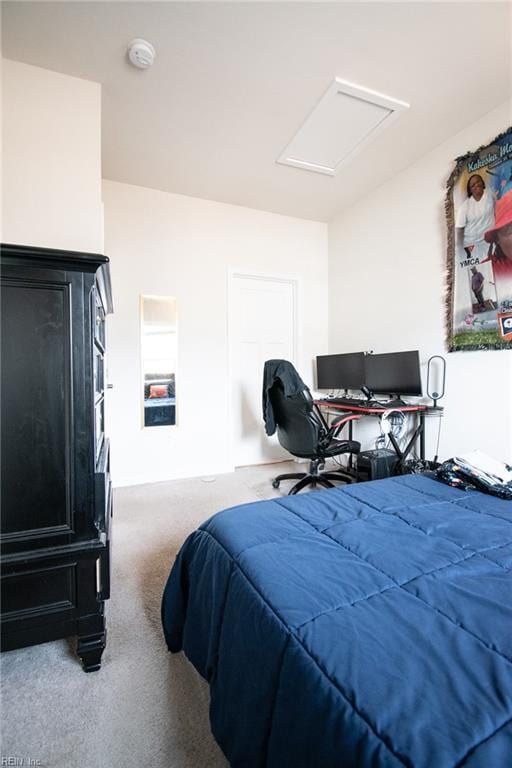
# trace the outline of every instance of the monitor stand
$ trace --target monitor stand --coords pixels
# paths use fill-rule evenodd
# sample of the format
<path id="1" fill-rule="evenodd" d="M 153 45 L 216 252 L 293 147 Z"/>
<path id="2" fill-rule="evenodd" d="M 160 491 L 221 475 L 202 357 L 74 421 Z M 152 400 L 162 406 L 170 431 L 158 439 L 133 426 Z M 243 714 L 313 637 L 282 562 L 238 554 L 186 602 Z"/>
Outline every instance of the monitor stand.
<path id="1" fill-rule="evenodd" d="M 390 402 L 394 404 L 396 406 L 406 406 L 407 404 L 401 397 L 401 396 L 396 393 L 390 393 Z"/>
<path id="2" fill-rule="evenodd" d="M 372 400 L 373 398 L 373 394 L 366 386 L 362 386 L 360 389 L 366 398 L 368 402 Z"/>

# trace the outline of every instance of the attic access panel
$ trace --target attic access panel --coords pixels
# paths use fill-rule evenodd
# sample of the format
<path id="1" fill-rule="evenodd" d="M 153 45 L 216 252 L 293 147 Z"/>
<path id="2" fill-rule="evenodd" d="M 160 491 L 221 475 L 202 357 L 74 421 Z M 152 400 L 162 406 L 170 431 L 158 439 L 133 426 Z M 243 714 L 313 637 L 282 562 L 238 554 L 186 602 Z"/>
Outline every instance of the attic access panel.
<path id="1" fill-rule="evenodd" d="M 357 154 L 385 128 L 391 124 L 409 105 L 403 102 L 354 84 L 336 77 L 277 161 L 279 163 L 333 176 Z"/>

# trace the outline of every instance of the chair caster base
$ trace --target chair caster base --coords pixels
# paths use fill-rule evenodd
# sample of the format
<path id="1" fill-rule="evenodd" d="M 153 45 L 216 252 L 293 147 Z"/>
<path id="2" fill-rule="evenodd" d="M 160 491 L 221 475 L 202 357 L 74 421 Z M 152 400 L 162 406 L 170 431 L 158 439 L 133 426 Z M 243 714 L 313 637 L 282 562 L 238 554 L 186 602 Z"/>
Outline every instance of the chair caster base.
<path id="1" fill-rule="evenodd" d="M 279 475 L 271 481 L 273 489 L 279 489 L 281 481 L 290 480 L 294 480 L 299 481 L 288 491 L 288 495 L 294 495 L 303 489 L 309 486 L 315 489 L 319 486 L 326 488 L 331 488 L 335 487 L 334 483 L 339 482 L 350 483 L 355 481 L 355 478 L 346 472 L 339 470 L 335 470 L 328 472 L 319 472 L 318 465 L 325 466 L 325 461 L 319 462 L 311 461 L 310 472 L 292 473 Z"/>

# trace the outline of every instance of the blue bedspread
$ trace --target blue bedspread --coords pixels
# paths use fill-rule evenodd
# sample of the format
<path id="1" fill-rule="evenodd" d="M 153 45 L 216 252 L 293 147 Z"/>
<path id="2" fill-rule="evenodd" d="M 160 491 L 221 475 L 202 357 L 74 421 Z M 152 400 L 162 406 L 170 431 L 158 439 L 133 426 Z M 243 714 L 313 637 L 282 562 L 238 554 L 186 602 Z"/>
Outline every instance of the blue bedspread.
<path id="1" fill-rule="evenodd" d="M 187 539 L 177 558 L 165 590 L 162 612 L 166 640 L 171 651 L 182 650 L 211 685 L 211 729 L 233 767 L 246 768 L 375 768 L 405 766 L 417 768 L 512 768 L 512 503 L 474 492 L 462 492 L 423 476 L 407 476 L 238 506 L 218 513 Z"/>

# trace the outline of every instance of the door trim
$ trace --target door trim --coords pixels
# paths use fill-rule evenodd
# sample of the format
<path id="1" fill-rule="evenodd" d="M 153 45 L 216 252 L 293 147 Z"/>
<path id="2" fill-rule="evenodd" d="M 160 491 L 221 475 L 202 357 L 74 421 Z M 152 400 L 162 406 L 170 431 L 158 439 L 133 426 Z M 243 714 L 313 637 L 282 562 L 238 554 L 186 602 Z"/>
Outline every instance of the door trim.
<path id="1" fill-rule="evenodd" d="M 299 276 L 287 274 L 255 271 L 242 268 L 228 267 L 227 272 L 227 369 L 228 375 L 227 398 L 227 406 L 226 411 L 229 415 L 229 459 L 233 472 L 236 466 L 235 461 L 234 432 L 233 396 L 232 374 L 233 370 L 233 335 L 232 331 L 233 323 L 233 296 L 236 279 L 251 279 L 257 281 L 266 281 L 289 284 L 292 288 L 293 306 L 293 357 L 291 361 L 296 367 L 298 363 L 298 354 L 300 347 L 301 328 L 299 321 L 299 311 L 301 299 L 302 280 Z"/>

